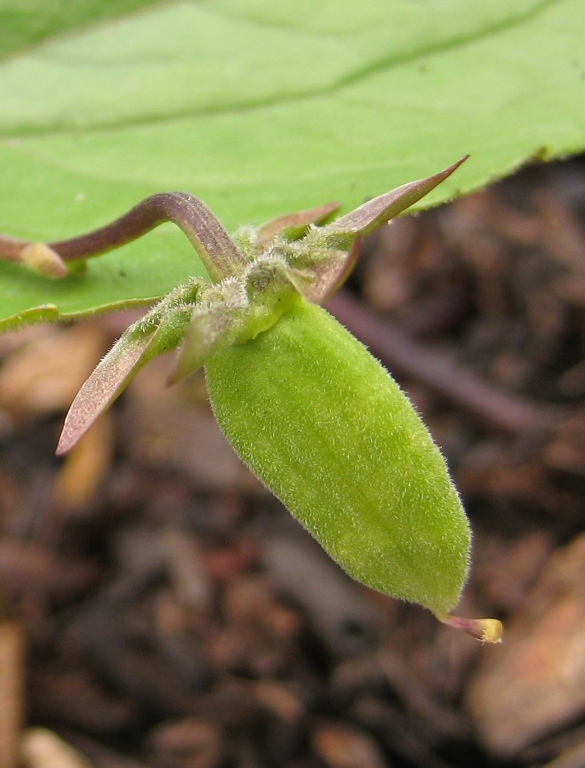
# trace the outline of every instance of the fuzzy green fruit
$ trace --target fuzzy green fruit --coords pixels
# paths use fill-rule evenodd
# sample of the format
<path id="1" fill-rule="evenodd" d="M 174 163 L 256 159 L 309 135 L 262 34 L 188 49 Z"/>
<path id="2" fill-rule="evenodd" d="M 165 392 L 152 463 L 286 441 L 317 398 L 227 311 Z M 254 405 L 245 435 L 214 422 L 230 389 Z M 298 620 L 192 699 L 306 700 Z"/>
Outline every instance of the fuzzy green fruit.
<path id="1" fill-rule="evenodd" d="M 503 626 L 497 619 L 468 619 L 448 613 L 458 600 L 468 571 L 471 532 L 442 456 L 408 400 L 387 373 L 352 336 L 318 305 L 341 286 L 354 265 L 362 238 L 422 198 L 456 170 L 466 158 L 429 177 L 404 184 L 327 223 L 339 206 L 334 203 L 282 216 L 259 227 L 243 226 L 231 237 L 205 203 L 185 192 L 153 194 L 111 223 L 83 235 L 48 244 L 35 244 L 0 234 L 0 256 L 52 277 L 63 276 L 68 261 L 79 266 L 88 258 L 130 242 L 166 220 L 176 223 L 191 241 L 212 281 L 194 278 L 178 286 L 127 329 L 80 389 L 65 419 L 57 454 L 67 454 L 149 360 L 178 346 L 179 354 L 169 381 L 174 383 L 205 365 L 211 400 L 218 422 L 239 455 L 350 575 L 379 591 L 429 607 L 441 621 L 485 642 L 500 642 Z"/>
<path id="2" fill-rule="evenodd" d="M 212 407 L 220 427 L 243 461 L 301 522 L 350 576 L 384 593 L 423 605 L 442 616 L 456 605 L 468 571 L 470 534 L 467 520 L 441 454 L 415 410 L 395 382 L 362 345 L 322 308 L 301 299 L 271 328 L 250 341 L 220 349 L 208 358 L 205 369 Z"/>

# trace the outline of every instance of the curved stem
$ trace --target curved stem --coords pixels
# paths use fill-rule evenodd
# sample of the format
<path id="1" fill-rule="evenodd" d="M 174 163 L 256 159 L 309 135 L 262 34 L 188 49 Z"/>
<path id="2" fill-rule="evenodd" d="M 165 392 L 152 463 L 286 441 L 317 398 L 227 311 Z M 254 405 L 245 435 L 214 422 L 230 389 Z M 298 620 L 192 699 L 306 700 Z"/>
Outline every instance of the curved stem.
<path id="1" fill-rule="evenodd" d="M 193 245 L 213 281 L 217 282 L 228 276 L 239 274 L 246 268 L 247 263 L 219 221 L 203 202 L 188 193 L 180 192 L 154 194 L 144 200 L 118 219 L 102 227 L 80 236 L 50 243 L 48 247 L 66 261 L 90 258 L 126 244 L 148 232 L 164 222 L 172 222 L 181 229 Z M 14 261 L 22 261 L 22 253 L 32 243 L 0 235 L 0 257 Z"/>
<path id="2" fill-rule="evenodd" d="M 31 244 L 30 242 L 10 237 L 6 235 L 0 234 L 0 257 L 4 260 L 18 262 L 22 261 L 22 251 Z"/>

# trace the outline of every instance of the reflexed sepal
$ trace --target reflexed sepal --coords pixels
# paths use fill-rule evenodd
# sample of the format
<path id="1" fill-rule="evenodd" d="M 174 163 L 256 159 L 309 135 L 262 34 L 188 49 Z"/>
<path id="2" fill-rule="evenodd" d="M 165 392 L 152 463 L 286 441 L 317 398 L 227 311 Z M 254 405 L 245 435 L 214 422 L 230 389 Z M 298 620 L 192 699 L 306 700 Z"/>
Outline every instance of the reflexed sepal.
<path id="1" fill-rule="evenodd" d="M 191 308 L 202 286 L 207 285 L 203 281 L 196 279 L 172 292 L 141 319 L 127 329 L 97 366 L 77 394 L 67 414 L 57 449 L 58 456 L 67 453 L 87 431 L 99 416 L 119 396 L 142 367 L 153 358 L 175 348 L 182 342 L 185 330 L 191 318 Z"/>

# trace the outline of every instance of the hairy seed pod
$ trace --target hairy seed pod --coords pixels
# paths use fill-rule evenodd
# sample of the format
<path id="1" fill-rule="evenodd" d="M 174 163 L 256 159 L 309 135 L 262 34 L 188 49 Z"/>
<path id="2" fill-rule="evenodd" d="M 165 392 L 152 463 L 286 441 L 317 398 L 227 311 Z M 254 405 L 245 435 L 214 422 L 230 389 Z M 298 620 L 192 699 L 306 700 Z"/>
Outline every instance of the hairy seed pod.
<path id="1" fill-rule="evenodd" d="M 467 520 L 441 454 L 414 409 L 396 383 L 366 349 L 322 308 L 301 299 L 277 323 L 252 340 L 221 349 L 210 355 L 205 368 L 212 407 L 221 428 L 242 459 L 299 520 L 349 575 L 384 593 L 423 605 L 442 616 L 456 605 L 467 574 L 470 534 Z"/>
<path id="2" fill-rule="evenodd" d="M 404 184 L 368 201 L 334 221 L 326 223 L 338 206 L 334 203 L 279 217 L 259 227 L 243 226 L 232 237 L 202 201 L 183 191 L 151 195 L 119 218 L 91 232 L 51 244 L 35 244 L 0 234 L 0 257 L 53 277 L 64 276 L 69 261 L 77 274 L 86 259 L 130 242 L 166 220 L 176 223 L 192 243 L 212 282 L 195 277 L 174 289 L 123 334 L 80 389 L 65 420 L 57 454 L 68 453 L 149 359 L 179 347 L 171 384 L 205 365 L 211 401 L 219 424 L 238 454 L 350 575 L 375 589 L 428 607 L 444 623 L 486 642 L 499 642 L 503 628 L 497 619 L 468 619 L 448 613 L 457 602 L 468 571 L 470 533 L 467 520 L 441 454 L 410 403 L 393 380 L 364 347 L 317 305 L 338 289 L 352 269 L 363 237 L 411 206 L 445 180 L 465 161 L 466 157 L 432 176 Z"/>

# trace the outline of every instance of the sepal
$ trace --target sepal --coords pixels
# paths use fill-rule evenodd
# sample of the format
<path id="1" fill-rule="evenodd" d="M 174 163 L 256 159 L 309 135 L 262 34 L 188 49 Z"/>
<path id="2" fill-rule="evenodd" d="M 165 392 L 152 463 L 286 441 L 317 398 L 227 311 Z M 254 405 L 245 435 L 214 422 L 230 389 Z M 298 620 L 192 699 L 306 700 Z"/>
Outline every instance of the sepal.
<path id="1" fill-rule="evenodd" d="M 78 392 L 67 414 L 57 448 L 57 455 L 64 455 L 76 444 L 98 418 L 124 390 L 143 366 L 156 356 L 176 348 L 182 341 L 185 329 L 191 317 L 191 306 L 201 289 L 202 281 L 194 280 L 186 286 L 182 286 L 171 293 L 142 318 L 127 329 L 97 366 Z"/>

